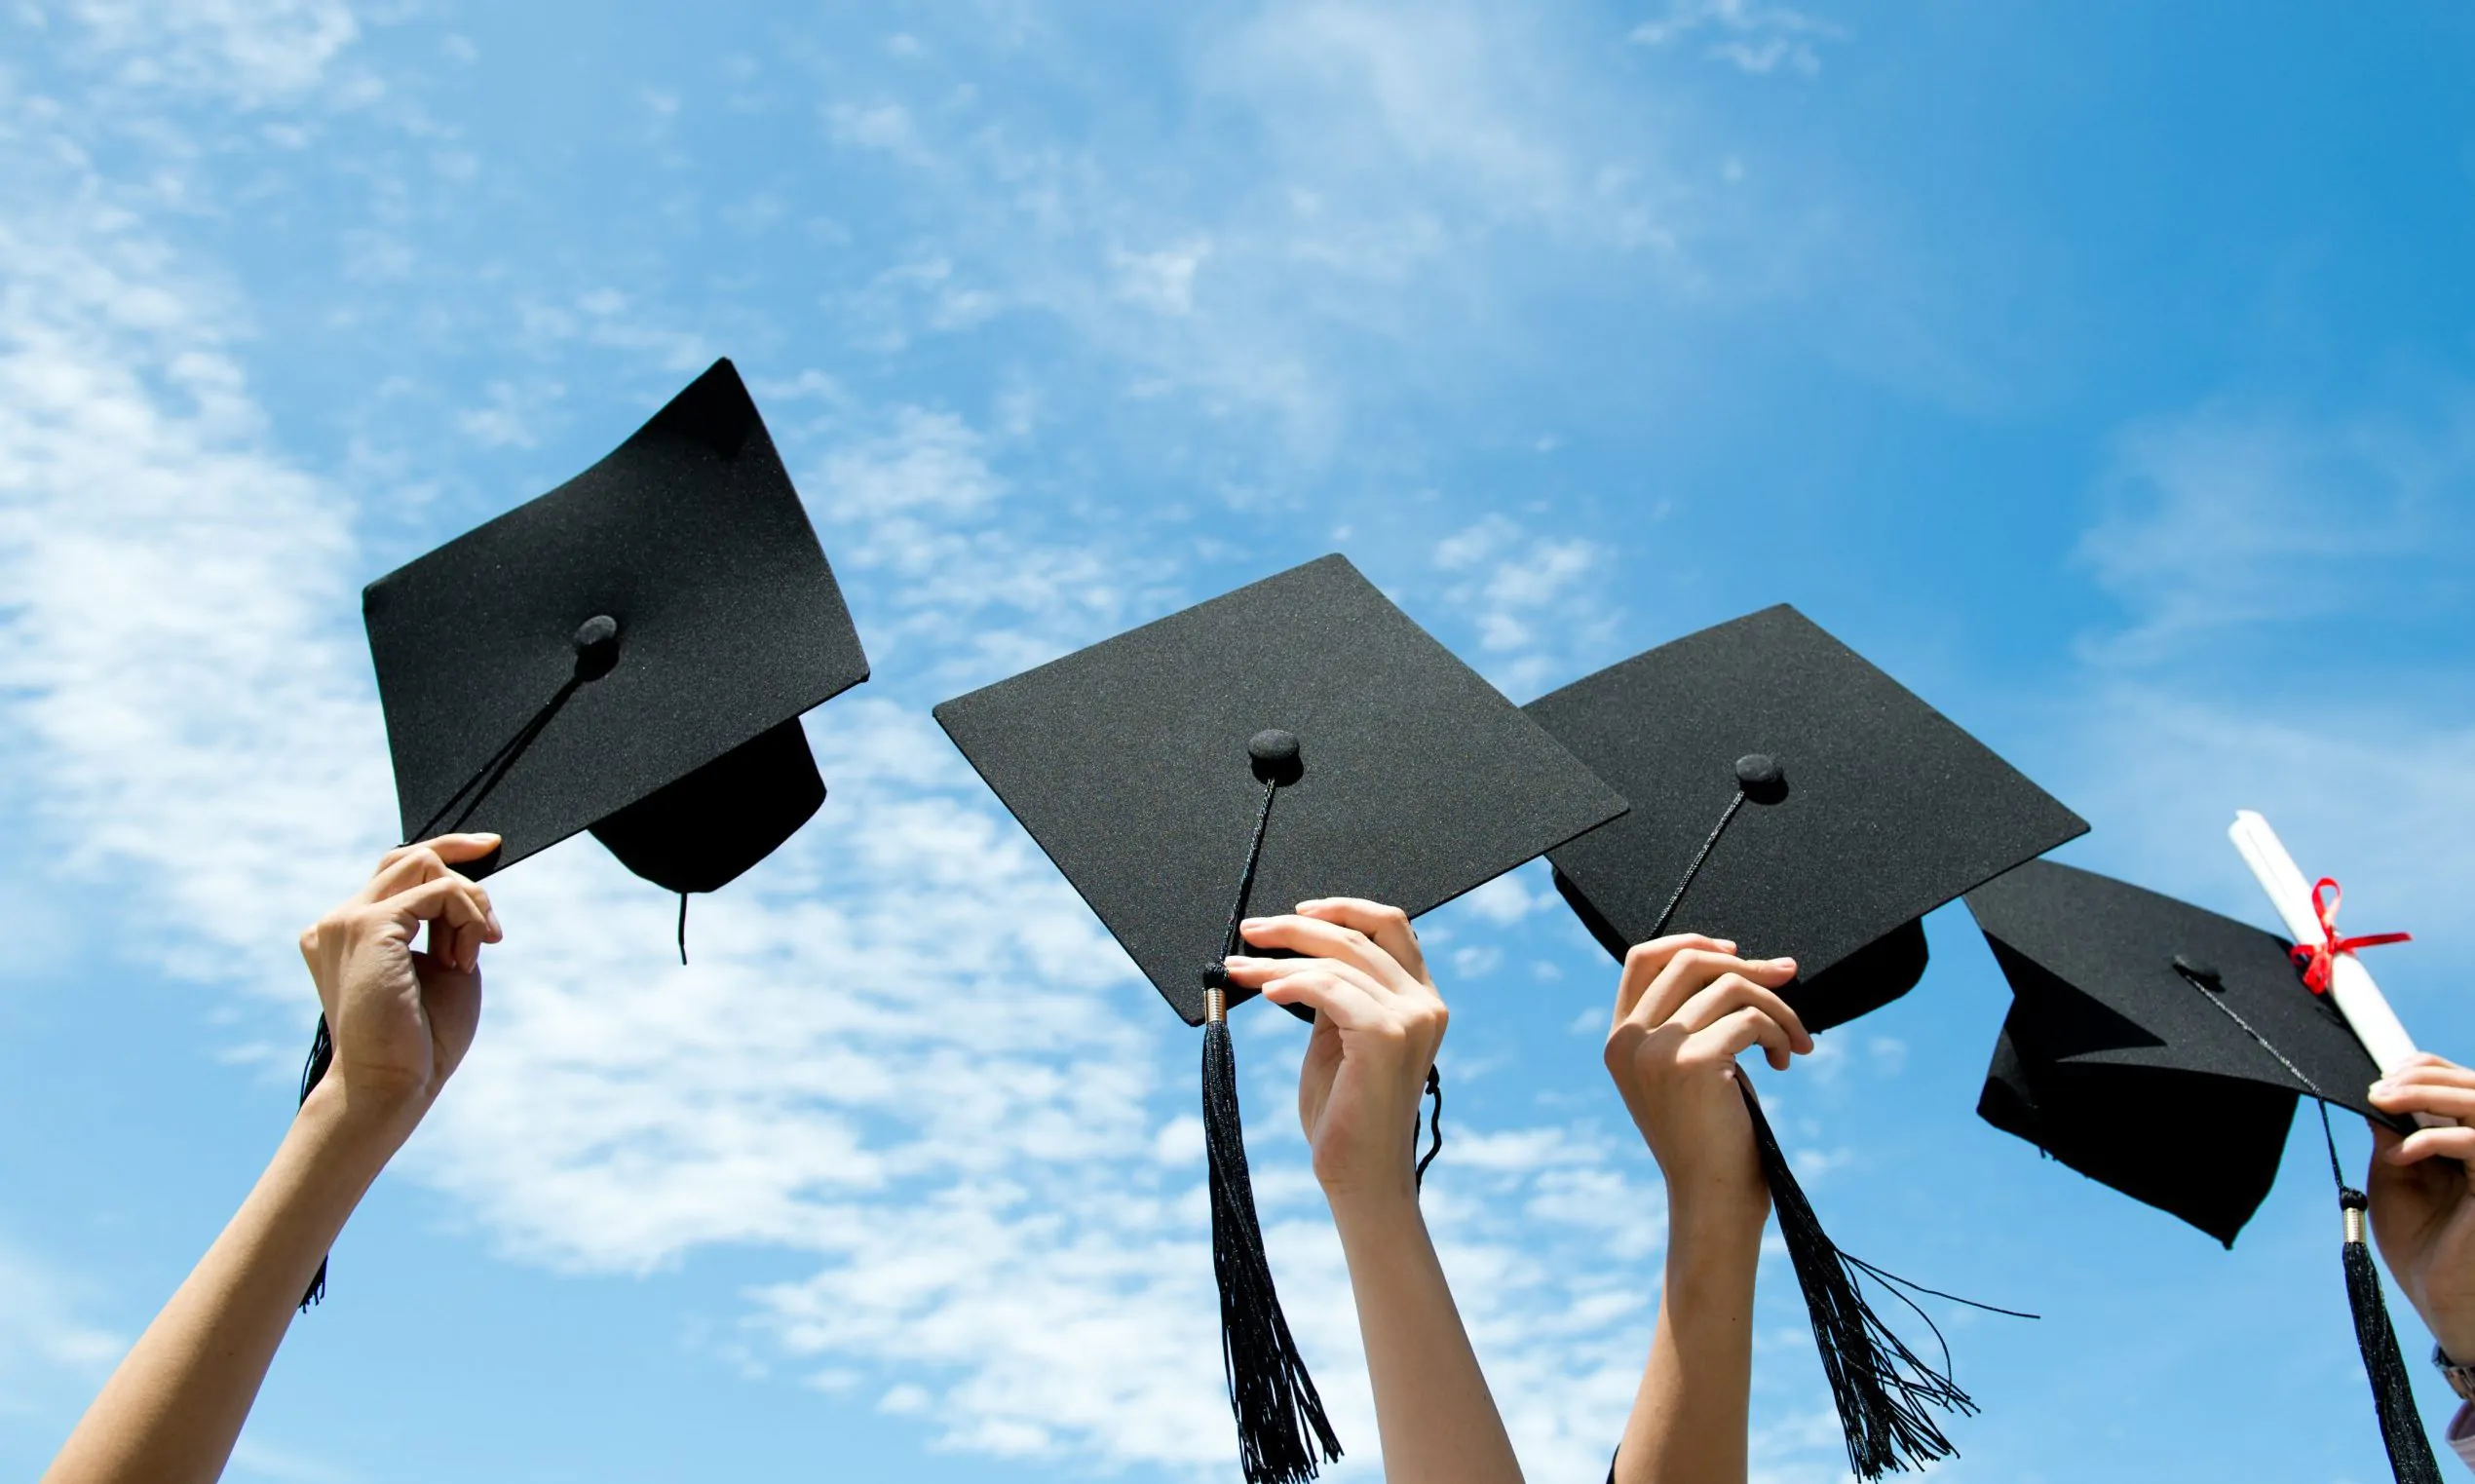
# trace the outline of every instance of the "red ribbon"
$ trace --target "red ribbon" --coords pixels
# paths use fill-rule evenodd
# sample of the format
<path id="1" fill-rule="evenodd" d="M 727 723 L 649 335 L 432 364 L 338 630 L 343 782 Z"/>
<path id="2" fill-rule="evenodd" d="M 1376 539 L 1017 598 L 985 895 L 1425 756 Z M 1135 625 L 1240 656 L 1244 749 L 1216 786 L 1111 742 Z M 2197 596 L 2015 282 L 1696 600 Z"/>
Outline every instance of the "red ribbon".
<path id="1" fill-rule="evenodd" d="M 2365 947 L 2411 941 L 2411 933 L 2393 932 L 2340 937 L 2335 921 L 2343 894 L 2336 879 L 2323 877 L 2312 887 L 2312 901 L 2323 932 L 2323 942 L 2308 945 L 2299 944 L 2290 949 L 2290 957 L 2303 973 L 2304 983 L 2315 995 L 2328 992 L 2337 956 Z M 2326 902 L 2322 900 L 2323 892 L 2329 894 Z"/>

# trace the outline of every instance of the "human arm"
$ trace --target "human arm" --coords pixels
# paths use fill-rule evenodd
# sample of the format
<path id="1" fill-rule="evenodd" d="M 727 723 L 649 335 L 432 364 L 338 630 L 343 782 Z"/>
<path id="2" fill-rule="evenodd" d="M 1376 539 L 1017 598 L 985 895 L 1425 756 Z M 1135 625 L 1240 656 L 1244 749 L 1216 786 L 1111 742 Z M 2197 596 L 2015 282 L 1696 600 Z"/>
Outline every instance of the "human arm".
<path id="1" fill-rule="evenodd" d="M 302 934 L 301 943 L 335 1047 L 329 1071 L 305 1100 L 270 1163 L 228 1225 L 110 1377 L 44 1476 L 45 1484 L 202 1484 L 219 1476 L 304 1290 L 362 1196 L 428 1109 L 472 1042 L 479 1009 L 478 953 L 501 935 L 485 891 L 451 868 L 496 849 L 496 836 L 461 834 L 391 852 L 363 890 Z M 412 950 L 412 937 L 428 922 L 428 951 Z"/>
<path id="2" fill-rule="evenodd" d="M 1386 1476 L 1409 1484 L 1518 1484 L 1520 1468 L 1459 1314 L 1418 1202 L 1414 1157 L 1420 1096 L 1446 1027 L 1447 1013 L 1403 913 L 1369 901 L 1334 899 L 1301 903 L 1293 915 L 1249 921 L 1240 929 L 1248 944 L 1293 950 L 1308 957 L 1283 960 L 1233 957 L 1226 962 L 1231 977 L 1277 1004 L 1312 1006 L 1317 1016 L 1301 1072 L 1300 1112 L 1317 1177 L 1332 1210 L 1349 1270 L 1373 1389 Z"/>
<path id="3" fill-rule="evenodd" d="M 1649 1357 L 1612 1471 L 1618 1484 L 1739 1484 L 1746 1476 L 1753 1298 L 1761 1237 L 1770 1210 L 1749 1119 L 1735 1084 L 1735 1056 L 1759 1045 L 1778 1070 L 1813 1046 L 1794 1012 L 1774 992 L 1795 976 L 1794 962 L 1739 960 L 1732 942 L 1681 934 L 1638 945 L 1625 958 L 1605 1053 L 1606 1065 L 1666 1181 L 1669 1226 L 1661 1300 Z"/>

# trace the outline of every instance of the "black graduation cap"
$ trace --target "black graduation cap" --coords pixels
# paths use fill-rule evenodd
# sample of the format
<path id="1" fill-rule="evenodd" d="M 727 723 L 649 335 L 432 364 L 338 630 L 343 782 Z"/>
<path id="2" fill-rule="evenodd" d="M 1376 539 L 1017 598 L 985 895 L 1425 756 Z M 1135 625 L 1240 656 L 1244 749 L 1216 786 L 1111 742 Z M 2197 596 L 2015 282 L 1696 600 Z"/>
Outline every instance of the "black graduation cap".
<path id="1" fill-rule="evenodd" d="M 719 360 L 605 458 L 572 479 L 367 585 L 362 607 L 387 726 L 405 842 L 451 832 L 495 832 L 503 842 L 492 857 L 461 867 L 477 878 L 589 829 L 631 871 L 680 895 L 679 939 L 684 963 L 687 894 L 716 891 L 774 851 L 819 810 L 826 793 L 798 717 L 868 676 L 868 664 L 816 534 L 749 395 L 730 361 Z M 325 1073 L 332 1046 L 322 1016 L 300 1089 L 303 1100 Z M 324 1295 L 324 1263 L 302 1307 Z"/>
<path id="2" fill-rule="evenodd" d="M 1979 1103 L 1980 1117 L 2087 1176 L 2185 1221 L 2230 1246 L 2276 1178 L 2298 1097 L 2308 1097 L 2332 1103 L 2407 1133 L 2414 1124 L 2371 1106 L 2366 1095 L 2380 1069 L 2329 998 L 2307 989 L 2288 939 L 2125 882 L 2049 861 L 2032 861 L 1969 894 L 1966 900 L 2014 993 Z M 2362 1240 L 2363 1196 L 2347 1185 L 2332 1140 L 2328 1153 L 2346 1221 L 2345 1268 L 2357 1330 L 2393 1466 L 2400 1480 L 2438 1479 L 2406 1388 L 2372 1259 Z M 2160 1131 L 2207 1128 L 2211 1151 L 2195 1159 Z"/>
<path id="3" fill-rule="evenodd" d="M 2282 1158 L 2298 1096 L 2318 1096 L 2393 1126 L 2408 1127 L 2367 1102 L 2379 1069 L 2328 998 L 2305 990 L 2284 937 L 2127 883 L 2050 861 L 2034 861 L 1973 891 L 1966 899 L 2015 995 L 1978 1110 L 1989 1123 L 2035 1144 L 2076 1170 L 2188 1222 L 2228 1246 L 2267 1194 Z M 2209 1127 L 2213 1153 L 2204 1162 L 2166 1149 L 2159 1127 Z"/>
<path id="4" fill-rule="evenodd" d="M 1276 913 L 1303 899 L 1349 894 L 1424 913 L 1622 812 L 1623 799 L 1376 590 L 1346 558 L 1334 554 L 1276 575 L 935 707 L 944 729 L 1187 1024 L 1204 1025 L 1204 1101 L 1227 1368 L 1246 1476 L 1255 1481 L 1312 1478 L 1317 1468 L 1307 1432 L 1328 1462 L 1340 1454 L 1272 1290 L 1247 1182 L 1225 1018 L 1228 1005 L 1248 995 L 1220 970 L 1250 902 Z"/>
<path id="5" fill-rule="evenodd" d="M 678 894 L 714 891 L 768 855 L 816 812 L 825 794 L 797 718 L 868 676 L 868 663 L 817 537 L 754 404 L 730 361 L 719 361 L 609 455 L 574 478 L 368 585 L 362 600 L 407 841 L 453 829 L 501 835 L 498 869 L 589 828 L 635 873 Z"/>
<path id="6" fill-rule="evenodd" d="M 1996 875 L 2086 831 L 2086 822 L 1928 704 L 1784 603 L 1687 635 L 1533 701 L 1526 710 L 1634 803 L 1630 814 L 1550 853 L 1557 883 L 1579 916 L 1613 956 L 1672 929 L 1732 939 L 1748 957 L 1794 957 L 1800 975 L 1782 994 L 1813 1032 L 1874 1009 L 1913 988 L 1926 964 L 1922 916 Z"/>
<path id="7" fill-rule="evenodd" d="M 1927 963 L 1922 916 L 2001 872 L 2086 831 L 2084 821 L 1955 724 L 1784 603 L 1704 629 L 1616 665 L 1531 703 L 1527 711 L 1633 802 L 1631 813 L 1549 853 L 1559 892 L 1612 955 L 1674 930 L 1734 940 L 1747 958 L 1794 957 L 1800 975 L 1781 994 L 1814 1032 L 1876 1008 L 1914 987 Z M 1888 1278 L 1829 1241 L 1776 1142 L 1746 1077 L 1738 1076 L 1782 1233 L 1803 1286 L 1855 1472 L 1869 1478 L 1954 1451 L 1924 1407 L 1973 1411 L 1967 1394 L 1899 1342 L 1865 1304 L 1858 1277 Z"/>

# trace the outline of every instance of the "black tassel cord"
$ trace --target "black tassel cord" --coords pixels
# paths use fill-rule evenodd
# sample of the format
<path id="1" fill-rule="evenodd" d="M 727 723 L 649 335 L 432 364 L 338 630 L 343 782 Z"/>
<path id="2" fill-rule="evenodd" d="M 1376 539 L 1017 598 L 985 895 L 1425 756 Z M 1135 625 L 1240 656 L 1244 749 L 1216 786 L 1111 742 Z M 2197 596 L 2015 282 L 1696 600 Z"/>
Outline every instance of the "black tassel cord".
<path id="1" fill-rule="evenodd" d="M 1226 1020 L 1229 978 L 1217 959 L 1203 970 L 1202 1117 L 1205 1130 L 1215 1275 L 1221 1310 L 1225 1378 L 1238 1429 L 1241 1469 L 1248 1484 L 1300 1484 L 1318 1475 L 1317 1452 L 1325 1464 L 1340 1461 L 1343 1451 L 1283 1314 L 1266 1255 L 1244 1148 L 1234 1054 Z M 1296 741 L 1268 734 L 1250 744 L 1265 783 L 1263 797 L 1222 945 L 1221 959 L 1236 953 L 1280 776 L 1264 765 L 1294 766 Z M 1286 757 L 1266 755 L 1284 744 Z"/>
<path id="2" fill-rule="evenodd" d="M 313 1046 L 305 1064 L 299 1086 L 299 1104 L 305 1104 L 307 1098 L 328 1070 L 332 1060 L 333 1045 L 327 1021 L 322 1012 L 314 1034 Z M 323 1300 L 326 1284 L 328 1258 L 323 1254 L 320 1265 L 298 1306 L 302 1313 Z"/>
<path id="3" fill-rule="evenodd" d="M 2305 1074 L 2221 997 L 2219 980 L 2210 969 L 2177 959 L 2177 970 L 2275 1059 L 2316 1100 L 2342 1216 L 2342 1259 L 2352 1320 L 2383 1444 L 2396 1484 L 2440 1484 L 2441 1476 L 2412 1394 L 2410 1379 L 2386 1307 L 2380 1275 L 2366 1238 L 2367 1196 L 2347 1183 L 2335 1144 L 2326 1096 Z"/>
<path id="4" fill-rule="evenodd" d="M 1843 1251 L 1830 1239 L 1799 1184 L 1741 1068 L 1734 1075 L 1752 1124 L 1761 1166 L 1806 1304 L 1854 1474 L 1869 1480 L 1957 1455 L 1934 1416 L 1937 1410 L 1973 1416 L 1976 1404 L 1953 1380 L 1947 1344 L 1909 1293 L 1923 1294 L 2016 1317 L 2037 1317 L 1924 1288 Z M 1739 786 L 1688 866 L 1648 935 L 1659 937 L 1728 827 L 1748 801 L 1767 805 L 1786 797 L 1784 776 L 1771 757 L 1751 753 L 1734 765 Z M 1868 1278 L 1898 1299 L 1932 1330 L 1942 1356 L 1937 1367 L 1907 1346 L 1868 1304 L 1862 1283 Z"/>

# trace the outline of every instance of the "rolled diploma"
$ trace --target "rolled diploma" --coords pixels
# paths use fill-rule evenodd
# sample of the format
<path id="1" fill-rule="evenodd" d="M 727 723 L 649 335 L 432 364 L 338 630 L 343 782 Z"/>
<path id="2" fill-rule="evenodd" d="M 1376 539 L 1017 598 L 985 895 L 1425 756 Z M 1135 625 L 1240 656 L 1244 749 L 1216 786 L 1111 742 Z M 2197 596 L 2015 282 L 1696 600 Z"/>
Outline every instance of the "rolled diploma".
<path id="1" fill-rule="evenodd" d="M 2306 946 L 2324 941 L 2324 932 L 2312 901 L 2311 887 L 2264 817 L 2255 812 L 2239 811 L 2228 833 L 2297 943 Z M 2396 1070 L 2417 1052 L 2415 1044 L 2366 970 L 2351 952 L 2334 958 L 2329 994 L 2339 1010 L 2384 1076 Z M 2448 1126 L 2450 1120 L 2418 1115 L 2418 1122 L 2427 1126 Z"/>

